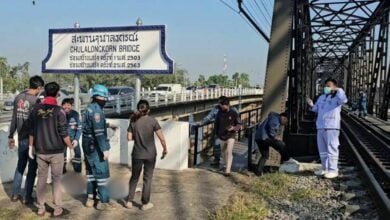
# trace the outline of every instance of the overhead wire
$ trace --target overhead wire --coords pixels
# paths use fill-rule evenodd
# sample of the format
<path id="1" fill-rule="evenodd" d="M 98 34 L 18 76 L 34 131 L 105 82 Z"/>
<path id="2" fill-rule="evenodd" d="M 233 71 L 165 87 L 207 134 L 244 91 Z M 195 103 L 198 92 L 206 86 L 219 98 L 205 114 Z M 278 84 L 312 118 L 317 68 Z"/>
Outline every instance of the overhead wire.
<path id="1" fill-rule="evenodd" d="M 248 22 L 248 21 L 239 11 L 235 9 L 229 4 L 223 0 L 218 0 L 233 12 L 237 13 L 248 25 L 249 27 L 250 25 L 250 28 L 256 32 L 258 31 Z M 234 1 L 236 0 L 232 0 Z"/>
<path id="2" fill-rule="evenodd" d="M 256 13 L 255 7 L 251 2 L 254 0 L 251 0 L 247 1 L 243 1 L 243 5 L 246 10 L 250 16 L 251 16 L 253 20 L 257 21 L 257 25 L 261 27 L 266 28 L 267 32 L 270 32 L 271 28 L 271 23 L 267 18 L 267 17 L 261 9 L 260 6 L 257 8 L 260 13 L 259 19 L 256 19 L 255 15 L 254 17 L 254 13 L 259 14 L 259 13 Z M 250 7 L 252 9 L 253 13 L 249 10 L 248 6 Z M 247 7 L 245 3 L 245 2 L 249 2 L 249 3 Z M 258 22 L 258 21 L 262 21 L 263 22 Z"/>

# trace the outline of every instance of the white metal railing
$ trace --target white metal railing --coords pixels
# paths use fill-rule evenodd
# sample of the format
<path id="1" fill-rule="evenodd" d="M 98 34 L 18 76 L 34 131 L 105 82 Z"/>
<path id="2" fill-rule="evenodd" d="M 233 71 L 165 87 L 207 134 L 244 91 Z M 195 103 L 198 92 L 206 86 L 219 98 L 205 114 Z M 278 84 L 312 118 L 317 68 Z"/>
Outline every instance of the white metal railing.
<path id="1" fill-rule="evenodd" d="M 225 88 L 209 90 L 208 89 L 191 91 L 193 90 L 185 90 L 179 93 L 171 93 L 167 92 L 159 94 L 154 91 L 147 90 L 143 88 L 141 94 L 141 98 L 149 101 L 151 106 L 160 106 L 177 103 L 183 103 L 197 101 L 201 100 L 216 99 L 221 96 L 234 97 L 240 96 L 257 95 L 263 95 L 263 89 L 247 88 L 239 88 L 229 89 Z M 134 96 L 126 96 L 126 99 L 120 99 L 110 100 L 110 103 L 106 105 L 105 109 L 104 109 L 106 113 L 116 113 L 120 114 L 121 112 L 126 111 L 132 110 L 136 103 L 134 103 Z M 2 117 L 0 117 L 0 121 L 9 121 L 11 116 L 11 112 L 6 113 L 2 111 Z M 83 103 L 81 106 L 81 111 L 85 110 L 87 103 Z M 6 97 L 12 99 L 15 97 Z"/>
<path id="2" fill-rule="evenodd" d="M 207 90 L 209 89 L 192 91 L 193 90 L 185 90 L 181 92 L 177 93 L 173 92 L 159 92 L 147 90 L 142 88 L 141 94 L 141 98 L 148 100 L 151 106 L 162 106 L 164 105 L 181 103 L 197 101 L 201 100 L 216 99 L 221 96 L 233 97 L 253 95 L 260 95 L 264 93 L 262 89 L 249 88 L 219 89 Z M 109 105 L 106 105 L 105 110 L 106 113 L 119 113 L 119 114 L 123 111 L 127 111 L 132 110 L 136 103 L 134 103 L 134 96 L 131 96 L 129 100 L 125 101 L 120 99 L 111 100 Z"/>
<path id="3" fill-rule="evenodd" d="M 263 94 L 263 89 L 247 88 L 237 88 L 229 89 L 225 88 L 209 90 L 209 89 L 191 91 L 193 90 L 185 90 L 179 93 L 173 92 L 159 92 L 147 90 L 143 88 L 141 94 L 141 98 L 149 101 L 151 106 L 155 106 L 164 105 L 175 103 L 189 102 L 201 100 L 215 99 L 221 96 L 234 97 L 240 96 L 255 95 L 259 95 Z"/>

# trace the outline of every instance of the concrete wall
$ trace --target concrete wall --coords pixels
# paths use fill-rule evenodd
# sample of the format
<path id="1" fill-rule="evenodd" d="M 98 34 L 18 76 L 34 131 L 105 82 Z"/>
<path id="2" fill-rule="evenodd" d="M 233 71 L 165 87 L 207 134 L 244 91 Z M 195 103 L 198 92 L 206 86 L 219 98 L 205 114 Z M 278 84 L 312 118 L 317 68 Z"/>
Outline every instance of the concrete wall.
<path id="1" fill-rule="evenodd" d="M 16 166 L 17 162 L 18 154 L 17 149 L 10 150 L 8 147 L 9 124 L 3 124 L 5 125 L 0 125 L 0 183 L 12 181 Z"/>
<path id="2" fill-rule="evenodd" d="M 167 142 L 168 154 L 163 160 L 161 160 L 162 148 L 156 136 L 156 145 L 158 154 L 157 159 L 156 168 L 171 170 L 182 170 L 188 168 L 188 151 L 190 143 L 189 140 L 189 126 L 187 122 L 166 121 L 160 123 Z M 110 157 L 110 162 L 113 163 L 123 164 L 131 166 L 131 154 L 133 147 L 133 142 L 127 142 L 127 134 L 128 120 L 122 119 L 108 119 L 107 122 L 118 127 L 116 130 L 108 129 L 108 136 L 111 144 Z M 0 183 L 12 181 L 18 158 L 17 149 L 10 150 L 8 147 L 8 138 L 9 124 L 0 124 Z M 16 135 L 14 139 L 18 139 Z"/>
<path id="3" fill-rule="evenodd" d="M 156 167 L 161 169 L 176 170 L 182 170 L 188 168 L 188 151 L 190 142 L 189 141 L 189 124 L 186 122 L 168 121 L 160 122 L 160 124 L 167 142 L 168 154 L 163 160 L 160 159 L 162 154 L 162 147 L 156 135 L 155 137 L 158 156 L 157 159 Z M 108 119 L 107 122 L 120 128 L 116 130 L 109 129 L 108 134 L 111 146 L 110 157 L 110 162 L 113 163 L 127 164 L 131 167 L 131 153 L 133 149 L 133 142 L 127 142 L 127 134 L 128 120 L 122 119 Z"/>

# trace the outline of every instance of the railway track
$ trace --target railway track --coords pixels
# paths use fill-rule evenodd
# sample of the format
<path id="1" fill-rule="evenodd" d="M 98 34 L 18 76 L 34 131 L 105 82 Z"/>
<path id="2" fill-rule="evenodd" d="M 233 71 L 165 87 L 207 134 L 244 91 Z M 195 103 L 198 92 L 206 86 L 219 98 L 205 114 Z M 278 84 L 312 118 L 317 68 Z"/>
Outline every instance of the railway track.
<path id="1" fill-rule="evenodd" d="M 341 137 L 342 146 L 344 146 L 348 156 L 359 169 L 364 177 L 365 182 L 369 186 L 377 204 L 379 213 L 386 218 L 390 215 L 390 135 L 376 126 L 355 116 L 347 114 L 343 112 L 342 122 Z"/>

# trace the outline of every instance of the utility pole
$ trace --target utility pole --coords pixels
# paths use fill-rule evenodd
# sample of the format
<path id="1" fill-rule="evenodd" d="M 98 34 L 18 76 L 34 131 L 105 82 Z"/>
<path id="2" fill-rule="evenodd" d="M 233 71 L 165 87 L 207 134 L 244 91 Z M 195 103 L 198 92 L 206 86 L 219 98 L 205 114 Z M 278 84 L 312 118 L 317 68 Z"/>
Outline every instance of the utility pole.
<path id="1" fill-rule="evenodd" d="M 138 74 L 136 74 L 135 79 L 136 80 L 135 87 L 136 92 L 135 93 L 135 97 L 133 106 L 133 110 L 136 111 L 137 109 L 137 104 L 138 102 L 141 98 L 141 76 Z M 138 18 L 136 22 L 136 24 L 138 27 L 142 26 L 143 22 L 141 19 L 142 18 Z"/>
<path id="2" fill-rule="evenodd" d="M 3 100 L 4 99 L 3 94 L 3 79 L 4 78 L 0 77 L 0 100 Z"/>
<path id="3" fill-rule="evenodd" d="M 79 100 L 80 82 L 80 75 L 78 72 L 74 74 L 74 101 L 75 111 L 76 111 L 80 113 L 80 104 Z M 74 24 L 74 28 L 80 28 L 80 25 L 78 21 L 77 20 Z"/>

